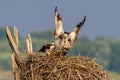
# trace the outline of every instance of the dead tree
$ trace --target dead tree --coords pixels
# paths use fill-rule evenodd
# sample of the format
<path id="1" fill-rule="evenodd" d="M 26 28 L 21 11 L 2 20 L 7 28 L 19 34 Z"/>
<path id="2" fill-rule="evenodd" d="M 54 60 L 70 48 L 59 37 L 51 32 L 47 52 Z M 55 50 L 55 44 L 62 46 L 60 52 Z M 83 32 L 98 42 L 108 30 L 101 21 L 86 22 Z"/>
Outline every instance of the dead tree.
<path id="1" fill-rule="evenodd" d="M 12 65 L 14 77 L 14 80 L 20 80 L 20 76 L 18 68 L 18 67 L 17 63 L 18 65 L 21 61 L 22 60 L 19 54 L 18 45 L 18 30 L 14 25 L 14 38 L 12 35 L 10 30 L 8 26 L 6 28 L 6 35 L 9 42 L 10 47 L 11 45 L 12 53 Z"/>
<path id="2" fill-rule="evenodd" d="M 9 44 L 12 50 L 12 67 L 14 76 L 14 80 L 20 80 L 20 73 L 19 66 L 22 61 L 22 59 L 19 53 L 18 44 L 19 43 L 18 40 L 18 29 L 17 29 L 15 25 L 14 27 L 14 36 L 12 36 L 11 32 L 8 26 L 6 28 L 6 35 L 9 42 Z M 28 34 L 28 36 L 26 40 L 26 48 L 27 54 L 32 54 L 33 52 L 32 44 L 32 40 L 30 34 Z M 32 65 L 31 68 L 32 70 Z"/>

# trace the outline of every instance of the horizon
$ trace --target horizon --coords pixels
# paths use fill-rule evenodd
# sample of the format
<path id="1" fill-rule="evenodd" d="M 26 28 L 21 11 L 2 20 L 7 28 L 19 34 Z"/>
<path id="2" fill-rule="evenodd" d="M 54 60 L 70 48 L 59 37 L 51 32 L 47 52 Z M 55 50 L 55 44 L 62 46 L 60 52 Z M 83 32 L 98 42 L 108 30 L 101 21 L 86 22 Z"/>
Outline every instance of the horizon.
<path id="1" fill-rule="evenodd" d="M 60 0 L 52 0 L 54 1 L 49 0 L 45 1 L 47 0 L 38 1 L 40 0 L 32 1 L 26 1 L 22 0 L 18 1 L 14 0 L 2 0 L 0 3 L 0 12 L 1 10 L 0 17 L 0 26 L 9 26 L 13 27 L 15 24 L 19 30 L 19 34 L 23 36 L 27 36 L 27 34 L 36 31 L 43 31 L 48 29 L 54 29 L 55 28 L 54 21 L 54 10 L 57 5 L 59 13 L 62 17 L 63 21 L 63 28 L 67 31 L 72 31 L 75 26 L 82 20 L 85 15 L 86 15 L 86 21 L 82 28 L 80 33 L 79 34 L 80 36 L 85 35 L 89 37 L 91 38 L 89 39 L 94 39 L 98 36 L 114 37 L 120 40 L 120 35 L 119 37 L 120 31 L 120 23 L 119 25 L 120 17 L 120 8 L 119 10 L 120 4 L 119 6 L 120 1 L 106 0 L 96 0 L 88 1 L 78 0 L 74 1 L 64 0 L 66 1 Z"/>
<path id="2" fill-rule="evenodd" d="M 79 40 L 81 37 L 86 37 L 91 40 L 93 41 L 97 39 L 98 38 L 105 38 L 114 39 L 119 41 L 120 39 L 115 38 L 117 37 L 111 36 L 97 36 L 94 38 L 92 38 L 86 35 L 82 34 L 80 33 L 82 32 L 79 32 L 78 37 Z M 50 29 L 46 29 L 44 30 L 40 31 L 42 30 L 38 31 L 37 30 L 32 32 L 31 33 L 30 31 L 30 35 L 37 32 L 38 34 L 38 32 L 41 33 L 47 32 L 47 31 L 54 32 L 54 30 Z M 21 35 L 20 32 L 22 32 L 18 29 L 19 37 L 24 38 L 28 37 L 27 36 L 29 33 L 27 33 L 27 35 Z M 4 34 L 5 32 L 5 27 L 1 27 L 0 25 L 0 32 L 2 29 L 2 32 L 4 28 Z M 13 30 L 13 27 L 8 26 L 12 29 L 10 30 Z M 15 27 L 19 28 L 17 26 Z M 53 35 L 52 33 L 51 36 Z M 47 34 L 49 35 L 51 34 Z M 46 33 L 45 34 L 47 35 Z M 42 34 L 40 34 L 40 35 L 41 35 Z M 32 37 L 32 36 L 31 35 L 31 37 Z M 34 37 L 34 36 L 33 35 L 33 37 Z"/>

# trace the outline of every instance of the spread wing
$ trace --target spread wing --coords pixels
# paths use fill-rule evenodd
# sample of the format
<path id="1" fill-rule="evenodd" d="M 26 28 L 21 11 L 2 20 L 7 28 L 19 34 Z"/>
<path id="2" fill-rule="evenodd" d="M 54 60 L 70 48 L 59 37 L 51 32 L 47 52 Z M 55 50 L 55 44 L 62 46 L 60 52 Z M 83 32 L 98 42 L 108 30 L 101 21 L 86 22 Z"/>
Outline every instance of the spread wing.
<path id="1" fill-rule="evenodd" d="M 70 36 L 73 41 L 74 42 L 75 42 L 78 34 L 81 28 L 85 22 L 86 18 L 86 16 L 84 16 L 84 19 L 79 23 L 78 24 L 74 29 L 73 32 L 70 33 Z"/>
<path id="2" fill-rule="evenodd" d="M 55 9 L 55 15 L 54 19 L 55 23 L 55 29 L 54 34 L 53 34 L 55 38 L 57 38 L 61 37 L 64 32 L 64 30 L 62 26 L 62 19 L 60 15 L 57 10 L 57 6 Z"/>

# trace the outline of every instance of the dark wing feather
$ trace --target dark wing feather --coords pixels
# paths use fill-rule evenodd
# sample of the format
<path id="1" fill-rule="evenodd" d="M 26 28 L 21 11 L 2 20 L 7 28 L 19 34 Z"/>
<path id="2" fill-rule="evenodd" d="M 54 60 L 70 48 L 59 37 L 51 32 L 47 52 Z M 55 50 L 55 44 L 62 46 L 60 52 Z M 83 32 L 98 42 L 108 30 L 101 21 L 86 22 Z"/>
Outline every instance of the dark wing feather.
<path id="1" fill-rule="evenodd" d="M 78 35 L 79 32 L 81 27 L 82 27 L 85 22 L 86 18 L 86 16 L 84 16 L 84 18 L 74 29 L 75 34 Z"/>
<path id="2" fill-rule="evenodd" d="M 69 36 L 70 36 L 73 43 L 75 43 L 75 42 L 77 38 L 77 36 L 81 28 L 85 22 L 86 18 L 86 16 L 84 16 L 84 19 L 74 28 L 73 32 L 71 32 Z"/>

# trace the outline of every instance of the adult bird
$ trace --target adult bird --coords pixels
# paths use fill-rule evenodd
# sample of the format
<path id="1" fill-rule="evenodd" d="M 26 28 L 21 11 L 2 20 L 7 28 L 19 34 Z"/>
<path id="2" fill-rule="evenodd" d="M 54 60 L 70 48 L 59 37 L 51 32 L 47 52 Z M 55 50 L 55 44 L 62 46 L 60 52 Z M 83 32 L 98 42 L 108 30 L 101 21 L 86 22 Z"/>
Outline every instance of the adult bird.
<path id="1" fill-rule="evenodd" d="M 58 40 L 54 43 L 58 45 L 55 46 L 58 46 L 60 49 L 63 48 L 67 47 L 66 48 L 68 47 L 69 48 L 73 46 L 73 44 L 75 44 L 78 34 L 81 28 L 85 22 L 86 18 L 86 16 L 84 16 L 84 19 L 80 22 L 79 22 L 72 32 L 65 32 L 63 28 L 63 23 L 62 25 L 63 21 L 62 23 L 62 18 L 58 12 L 57 7 L 55 7 L 55 15 L 54 16 L 55 28 L 53 36 L 54 34 L 54 38 L 60 39 Z"/>
<path id="2" fill-rule="evenodd" d="M 54 35 L 53 33 L 54 38 L 57 38 L 54 42 L 49 44 L 43 45 L 43 47 L 38 51 L 41 52 L 46 52 L 47 54 L 51 54 L 51 50 L 53 52 L 59 52 L 60 50 L 60 53 L 63 52 L 61 53 L 65 55 L 70 48 L 72 48 L 75 43 L 77 39 L 78 34 L 81 28 L 85 22 L 86 18 L 86 16 L 84 16 L 84 19 L 78 23 L 76 27 L 74 28 L 72 32 L 65 32 L 63 28 L 62 22 L 62 18 L 58 12 L 57 7 L 55 7 L 55 13 L 54 18 L 55 26 Z"/>

